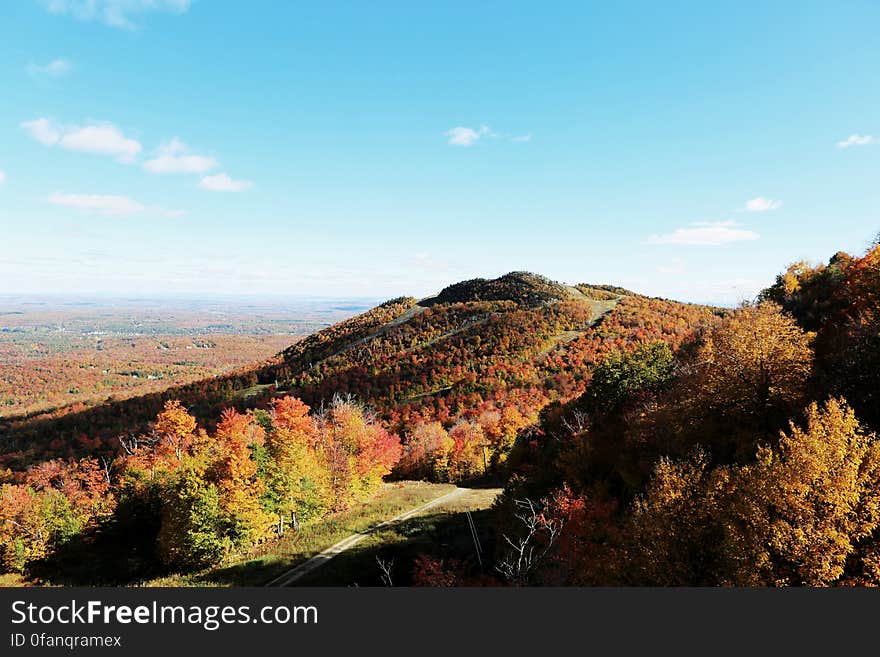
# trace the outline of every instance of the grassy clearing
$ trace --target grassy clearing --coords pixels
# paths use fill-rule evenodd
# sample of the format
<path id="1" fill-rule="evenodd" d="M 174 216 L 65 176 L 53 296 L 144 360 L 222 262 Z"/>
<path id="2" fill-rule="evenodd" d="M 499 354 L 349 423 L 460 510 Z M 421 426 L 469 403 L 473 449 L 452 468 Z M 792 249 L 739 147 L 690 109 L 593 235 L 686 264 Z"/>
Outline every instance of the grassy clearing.
<path id="1" fill-rule="evenodd" d="M 606 314 L 615 308 L 618 303 L 618 300 L 606 300 L 600 301 L 590 300 L 588 302 L 592 308 L 593 316 L 593 323 L 605 314 Z"/>
<path id="2" fill-rule="evenodd" d="M 563 347 L 567 344 L 585 335 L 589 327 L 585 327 L 579 330 L 575 330 L 563 331 L 549 339 L 545 345 L 537 352 L 537 357 L 543 357 L 555 350 Z M 610 300 L 601 300 L 599 301 L 588 298 L 575 288 L 570 288 L 582 301 L 590 306 L 591 310 L 591 319 L 588 326 L 594 326 L 603 316 L 611 311 L 618 303 L 618 299 Z"/>
<path id="3" fill-rule="evenodd" d="M 12 573 L 2 573 L 0 576 L 0 588 L 33 586 L 19 574 Z"/>
<path id="4" fill-rule="evenodd" d="M 279 540 L 259 546 L 235 562 L 226 564 L 218 568 L 192 574 L 168 576 L 146 582 L 145 586 L 260 586 L 351 534 L 363 531 L 383 521 L 454 490 L 455 486 L 448 484 L 432 484 L 424 482 L 407 481 L 387 484 L 375 495 L 361 505 L 323 520 L 319 523 L 296 532 L 289 532 Z"/>
<path id="5" fill-rule="evenodd" d="M 470 489 L 469 491 L 413 518 L 373 532 L 364 540 L 315 571 L 306 575 L 296 582 L 295 586 L 382 586 L 378 557 L 387 563 L 392 562 L 392 581 L 395 586 L 411 585 L 414 561 L 420 555 L 425 554 L 444 559 L 456 559 L 464 561 L 476 561 L 476 551 L 467 516 L 470 511 L 477 532 L 484 560 L 492 553 L 492 539 L 489 520 L 490 509 L 501 488 Z"/>
<path id="6" fill-rule="evenodd" d="M 256 396 L 262 393 L 266 390 L 271 387 L 271 384 L 259 384 L 248 388 L 237 391 L 232 394 L 233 399 L 237 398 L 246 399 Z"/>

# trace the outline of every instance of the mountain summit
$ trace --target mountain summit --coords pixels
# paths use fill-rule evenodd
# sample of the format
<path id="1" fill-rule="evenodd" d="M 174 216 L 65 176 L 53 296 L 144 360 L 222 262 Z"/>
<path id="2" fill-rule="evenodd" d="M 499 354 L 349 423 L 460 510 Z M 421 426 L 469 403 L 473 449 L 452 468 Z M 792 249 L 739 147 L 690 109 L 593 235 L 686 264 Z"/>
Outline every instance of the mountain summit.
<path id="1" fill-rule="evenodd" d="M 418 305 L 427 306 L 474 301 L 512 301 L 527 307 L 536 307 L 555 300 L 563 300 L 570 296 L 569 288 L 540 275 L 523 271 L 515 271 L 495 279 L 474 278 L 448 286 L 435 296 L 420 301 Z"/>

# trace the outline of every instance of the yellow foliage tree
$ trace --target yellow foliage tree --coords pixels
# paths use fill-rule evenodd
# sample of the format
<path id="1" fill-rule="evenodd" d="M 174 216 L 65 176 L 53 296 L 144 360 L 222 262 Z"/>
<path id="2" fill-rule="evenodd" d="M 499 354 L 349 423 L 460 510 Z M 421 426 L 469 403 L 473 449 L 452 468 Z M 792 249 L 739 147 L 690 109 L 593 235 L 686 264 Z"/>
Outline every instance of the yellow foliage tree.
<path id="1" fill-rule="evenodd" d="M 174 457 L 177 461 L 181 461 L 187 449 L 191 446 L 195 429 L 197 424 L 195 418 L 189 414 L 178 400 L 167 400 L 163 410 L 157 417 L 156 430 L 162 438 L 161 448 L 158 450 L 160 454 Z"/>
<path id="2" fill-rule="evenodd" d="M 705 453 L 679 463 L 661 460 L 644 495 L 635 504 L 628 529 L 629 541 L 624 553 L 631 583 L 665 585 L 795 585 L 826 586 L 850 583 L 880 585 L 880 441 L 865 431 L 843 400 L 831 400 L 821 407 L 814 403 L 806 409 L 806 426 L 791 424 L 788 432 L 782 432 L 777 445 L 759 447 L 756 461 L 748 465 L 711 467 Z"/>
<path id="3" fill-rule="evenodd" d="M 271 459 L 269 465 L 269 483 L 275 502 L 276 511 L 279 515 L 279 527 L 283 530 L 284 517 L 290 517 L 291 524 L 306 522 L 323 514 L 332 506 L 330 475 L 322 452 L 318 448 L 315 425 L 309 414 L 309 407 L 296 398 L 284 397 L 273 402 L 271 414 L 271 429 L 267 435 L 266 442 Z"/>
<path id="4" fill-rule="evenodd" d="M 214 436 L 215 451 L 213 461 L 208 470 L 208 478 L 216 484 L 220 495 L 220 507 L 227 517 L 230 537 L 236 545 L 244 546 L 259 542 L 271 534 L 275 520 L 263 509 L 260 499 L 264 491 L 263 483 L 257 476 L 257 464 L 252 455 L 252 449 L 264 443 L 265 432 L 250 414 L 243 415 L 230 408 L 223 412 Z"/>
<path id="5" fill-rule="evenodd" d="M 734 456 L 746 461 L 754 456 L 758 437 L 770 437 L 804 405 L 812 371 L 813 355 L 811 344 L 813 335 L 802 330 L 793 319 L 772 302 L 764 302 L 758 305 L 747 305 L 733 313 L 720 327 L 706 335 L 695 356 L 678 381 L 677 390 L 684 403 L 684 413 L 671 421 L 684 423 L 683 430 L 690 443 L 704 443 L 707 435 L 721 439 L 709 444 L 716 456 Z M 732 449 L 733 454 L 723 454 Z"/>
<path id="6" fill-rule="evenodd" d="M 459 481 L 478 476 L 486 470 L 487 464 L 487 456 L 484 450 L 488 448 L 489 444 L 482 426 L 476 422 L 462 420 L 455 424 L 450 431 L 449 436 L 453 442 L 452 448 L 449 456 L 449 476 L 451 481 Z"/>
<path id="7" fill-rule="evenodd" d="M 822 408 L 814 403 L 807 409 L 805 428 L 792 424 L 788 433 L 782 433 L 777 448 L 763 447 L 758 451 L 758 463 L 748 469 L 753 471 L 750 494 L 767 509 L 769 524 L 768 544 L 775 567 L 775 584 L 799 584 L 822 586 L 833 584 L 842 577 L 848 559 L 855 554 L 860 541 L 872 535 L 880 525 L 880 445 L 874 436 L 863 431 L 852 410 L 841 400 L 831 399 Z"/>
<path id="8" fill-rule="evenodd" d="M 53 546 L 62 543 L 81 530 L 87 520 L 87 516 L 73 508 L 66 496 L 60 491 L 53 488 L 37 491 L 29 486 L 4 484 L 0 488 L 0 554 L 4 570 L 20 572 L 30 563 L 49 554 Z"/>

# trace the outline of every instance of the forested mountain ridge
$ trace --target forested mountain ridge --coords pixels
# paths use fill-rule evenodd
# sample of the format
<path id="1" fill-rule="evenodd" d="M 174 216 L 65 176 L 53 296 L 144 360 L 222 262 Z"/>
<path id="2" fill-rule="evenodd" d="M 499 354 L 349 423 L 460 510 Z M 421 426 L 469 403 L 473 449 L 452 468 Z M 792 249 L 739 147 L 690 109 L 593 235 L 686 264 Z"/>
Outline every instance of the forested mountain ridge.
<path id="1" fill-rule="evenodd" d="M 506 580 L 517 584 L 658 585 L 880 586 L 880 244 L 860 257 L 838 252 L 825 264 L 793 263 L 755 301 L 730 312 L 724 321 L 672 352 L 661 342 L 647 342 L 609 354 L 593 371 L 590 385 L 580 397 L 546 407 L 537 426 L 524 433 L 508 457 L 508 484 L 499 511 L 499 531 L 523 535 L 522 518 L 534 520 L 527 547 L 543 556 L 506 571 Z"/>
<path id="2" fill-rule="evenodd" d="M 23 573 L 58 572 L 70 545 L 106 554 L 110 581 L 213 564 L 276 536 L 288 515 L 309 523 L 366 498 L 386 476 L 458 482 L 491 476 L 507 482 L 493 514 L 498 547 L 491 576 L 471 562 L 445 562 L 442 553 L 420 558 L 414 580 L 424 584 L 471 583 L 614 585 L 880 585 L 880 415 L 877 403 L 880 342 L 880 249 L 878 245 L 859 258 L 840 253 L 821 266 L 794 263 L 753 303 L 725 310 L 635 295 L 619 287 L 585 284 L 565 286 L 525 273 L 452 285 L 430 299 L 397 298 L 307 338 L 264 364 L 161 395 L 118 402 L 45 422 L 38 419 L 4 430 L 17 449 L 5 451 L 1 509 L 7 520 L 0 535 L 5 568 Z"/>
<path id="3" fill-rule="evenodd" d="M 506 475 L 508 457 L 546 409 L 568 403 L 588 390 L 594 370 L 613 354 L 632 351 L 646 344 L 662 344 L 670 353 L 721 322 L 726 311 L 631 294 L 619 288 L 591 285 L 565 286 L 520 271 L 494 280 L 475 280 L 451 286 L 430 299 L 397 298 L 305 338 L 266 363 L 156 394 L 121 400 L 53 417 L 26 418 L 3 424 L 0 545 L 7 570 L 58 575 L 81 563 L 82 551 L 102 554 L 101 570 L 86 577 L 121 583 L 173 569 L 201 568 L 276 537 L 286 524 L 317 521 L 369 496 L 386 476 L 456 482 Z"/>
<path id="4" fill-rule="evenodd" d="M 617 288 L 583 285 L 570 288 L 533 274 L 515 272 L 494 280 L 477 279 L 449 286 L 434 297 L 419 301 L 410 297 L 398 298 L 306 337 L 266 363 L 161 392 L 87 407 L 78 405 L 27 418 L 12 418 L 0 422 L 3 464 L 16 470 L 41 457 L 111 454 L 118 450 L 118 436 L 146 430 L 169 398 L 183 403 L 197 419 L 209 426 L 216 422 L 223 407 L 243 410 L 265 406 L 280 393 L 295 395 L 315 407 L 330 401 L 335 394 L 351 394 L 377 409 L 394 429 L 406 433 L 410 423 L 435 419 L 450 425 L 461 416 L 516 405 L 525 417 L 534 417 L 537 410 L 553 399 L 569 398 L 581 391 L 589 377 L 588 368 L 606 351 L 633 340 L 656 337 L 678 344 L 686 334 L 718 313 L 704 307 L 644 298 Z"/>

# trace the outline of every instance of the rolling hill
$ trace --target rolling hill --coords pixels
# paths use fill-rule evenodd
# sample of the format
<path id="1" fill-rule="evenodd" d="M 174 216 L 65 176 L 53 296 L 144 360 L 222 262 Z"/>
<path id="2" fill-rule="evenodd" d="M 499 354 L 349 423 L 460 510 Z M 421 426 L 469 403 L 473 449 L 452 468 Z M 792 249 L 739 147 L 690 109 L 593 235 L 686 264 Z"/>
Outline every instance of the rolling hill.
<path id="1" fill-rule="evenodd" d="M 115 454 L 119 449 L 119 436 L 145 431 L 169 398 L 181 401 L 205 426 L 212 426 L 223 408 L 262 408 L 282 393 L 298 397 L 314 408 L 330 402 L 334 395 L 353 395 L 375 409 L 392 430 L 407 435 L 413 423 L 435 420 L 449 426 L 460 419 L 514 407 L 525 417 L 533 418 L 548 402 L 573 398 L 585 390 L 592 369 L 608 352 L 646 340 L 664 340 L 674 348 L 692 332 L 711 322 L 719 311 L 705 307 L 639 296 L 617 287 L 588 285 L 566 286 L 528 272 L 514 272 L 493 280 L 476 279 L 455 284 L 424 300 L 400 297 L 304 338 L 268 361 L 221 376 L 147 395 L 88 406 L 74 405 L 39 415 L 4 419 L 0 425 L 3 466 L 18 469 L 43 458 Z"/>
<path id="2" fill-rule="evenodd" d="M 880 245 L 858 259 L 838 253 L 825 265 L 794 264 L 754 302 L 729 311 L 633 294 L 622 288 L 584 283 L 570 287 L 527 272 L 457 283 L 426 299 L 399 297 L 307 337 L 268 360 L 228 375 L 148 395 L 47 416 L 20 418 L 2 426 L 4 478 L 0 508 L 5 515 L 3 561 L 8 570 L 56 582 L 77 571 L 84 554 L 101 554 L 99 572 L 81 573 L 78 581 L 131 582 L 172 573 L 194 573 L 275 545 L 286 525 L 317 525 L 372 498 L 388 477 L 457 483 L 503 481 L 504 490 L 482 521 L 507 540 L 493 542 L 492 576 L 469 560 L 449 562 L 441 544 L 412 559 L 413 576 L 420 582 L 610 585 L 862 585 L 880 582 L 876 566 L 880 545 L 880 446 L 876 400 Z M 516 551 L 540 549 L 540 557 L 523 564 Z"/>

